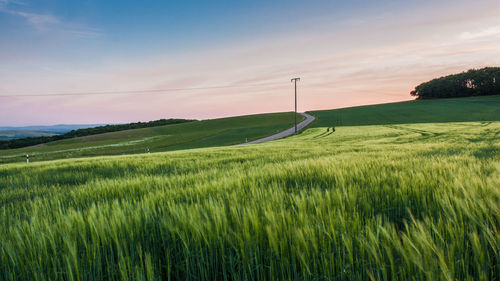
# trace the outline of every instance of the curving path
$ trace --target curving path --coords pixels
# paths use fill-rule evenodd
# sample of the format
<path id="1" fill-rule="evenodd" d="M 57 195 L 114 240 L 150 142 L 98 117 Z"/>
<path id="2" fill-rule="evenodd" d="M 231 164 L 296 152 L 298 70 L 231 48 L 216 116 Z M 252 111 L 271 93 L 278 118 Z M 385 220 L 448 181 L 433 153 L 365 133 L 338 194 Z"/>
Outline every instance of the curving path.
<path id="1" fill-rule="evenodd" d="M 295 127 L 293 127 L 286 130 L 276 134 L 263 138 L 248 142 L 240 144 L 236 146 L 242 145 L 255 144 L 266 142 L 283 138 L 294 134 L 295 132 Z M 301 122 L 297 124 L 297 130 L 299 131 L 310 124 L 311 123 L 315 120 L 315 117 L 306 113 L 301 113 L 299 114 L 303 115 L 306 119 Z"/>

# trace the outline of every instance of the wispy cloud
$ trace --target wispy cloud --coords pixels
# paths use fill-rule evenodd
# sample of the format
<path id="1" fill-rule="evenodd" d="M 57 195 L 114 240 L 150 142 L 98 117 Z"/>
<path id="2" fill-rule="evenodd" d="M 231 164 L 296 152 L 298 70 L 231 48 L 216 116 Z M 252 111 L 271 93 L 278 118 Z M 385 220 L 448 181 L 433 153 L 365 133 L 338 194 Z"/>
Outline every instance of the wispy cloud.
<path id="1" fill-rule="evenodd" d="M 39 29 L 46 28 L 52 25 L 60 24 L 61 23 L 59 19 L 58 19 L 54 16 L 47 14 L 41 14 L 22 12 L 20 11 L 8 10 L 8 13 L 21 17 L 28 21 L 28 22 L 34 26 Z"/>
<path id="2" fill-rule="evenodd" d="M 0 0 L 0 10 L 3 7 L 8 5 L 9 4 L 21 5 L 25 6 L 26 4 L 26 3 L 21 1 L 15 0 Z"/>
<path id="3" fill-rule="evenodd" d="M 500 26 L 494 26 L 482 30 L 477 32 L 465 32 L 460 35 L 460 38 L 466 40 L 484 39 L 500 37 Z"/>
<path id="4" fill-rule="evenodd" d="M 54 15 L 45 13 L 27 12 L 19 9 L 10 7 L 10 4 L 13 4 L 26 6 L 25 3 L 15 0 L 0 0 L 0 12 L 6 13 L 20 18 L 26 21 L 38 31 L 49 32 L 53 32 L 61 34 L 69 34 L 78 37 L 85 38 L 98 37 L 102 35 L 100 31 L 96 29 L 85 26 L 85 25 L 68 22 L 62 20 L 58 17 Z"/>

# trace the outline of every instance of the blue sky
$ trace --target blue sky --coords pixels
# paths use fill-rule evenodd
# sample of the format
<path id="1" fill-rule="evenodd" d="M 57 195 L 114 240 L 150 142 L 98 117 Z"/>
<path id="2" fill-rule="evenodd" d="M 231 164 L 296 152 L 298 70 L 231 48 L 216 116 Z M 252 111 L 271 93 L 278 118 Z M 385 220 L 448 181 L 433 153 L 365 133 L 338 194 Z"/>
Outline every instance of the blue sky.
<path id="1" fill-rule="evenodd" d="M 186 51 L 202 47 L 216 47 L 229 41 L 256 38 L 262 35 L 289 33 L 294 33 L 324 20 L 329 22 L 347 18 L 346 14 L 355 11 L 359 13 L 376 5 L 372 2 L 355 1 L 178 1 L 21 1 L 3 1 L 3 12 L 0 18 L 1 24 L 0 35 L 5 39 L 1 53 L 8 58 L 10 53 L 34 55 L 33 54 L 56 56 L 56 59 L 67 60 L 73 57 L 75 62 L 84 58 L 79 56 L 138 56 L 142 55 L 146 56 L 148 52 L 158 53 Z"/>
<path id="2" fill-rule="evenodd" d="M 500 64 L 500 8 L 496 0 L 475 0 L 472 13 L 470 1 L 459 0 L 425 1 L 120 1 L 54 1 L 0 0 L 0 95 L 9 95 L 0 99 L 0 125 L 125 122 L 173 117 L 206 118 L 276 111 L 287 111 L 291 109 L 289 77 L 299 75 L 303 77 L 300 88 L 304 93 L 298 109 L 304 110 L 321 109 L 410 99 L 408 92 L 418 83 L 434 77 L 472 68 Z M 222 85 L 244 85 L 235 89 L 170 92 L 155 96 L 144 95 L 56 97 L 24 97 L 19 95 L 35 94 L 144 90 L 174 88 L 213 87 Z M 275 85 L 259 88 L 244 86 L 262 83 Z"/>

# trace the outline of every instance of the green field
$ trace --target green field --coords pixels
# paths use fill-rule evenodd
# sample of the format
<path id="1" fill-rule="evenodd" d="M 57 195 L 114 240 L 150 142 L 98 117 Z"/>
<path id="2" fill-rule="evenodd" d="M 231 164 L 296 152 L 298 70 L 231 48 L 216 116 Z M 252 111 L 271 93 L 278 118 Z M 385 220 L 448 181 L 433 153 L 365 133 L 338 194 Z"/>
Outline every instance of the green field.
<path id="1" fill-rule="evenodd" d="M 137 155 L 96 157 L 25 164 L 0 164 L 0 280 L 499 280 L 500 271 L 500 122 L 469 122 L 340 127 L 334 132 L 325 128 L 310 128 L 300 135 L 260 145 L 198 149 Z"/>
<path id="2" fill-rule="evenodd" d="M 179 124 L 123 131 L 87 136 L 52 142 L 36 146 L 16 149 L 0 150 L 0 163 L 25 162 L 25 154 L 30 154 L 30 161 L 39 161 L 87 156 L 91 156 L 144 153 L 149 148 L 151 152 L 167 151 L 184 149 L 237 144 L 267 136 L 289 128 L 294 124 L 293 113 L 280 113 L 252 115 L 208 120 Z M 304 120 L 303 116 L 299 115 L 299 121 Z"/>
<path id="3" fill-rule="evenodd" d="M 189 123 L 115 132 L 57 141 L 31 147 L 16 149 L 0 150 L 0 164 L 5 163 L 24 162 L 26 153 L 30 154 L 30 161 L 39 161 L 74 158 L 89 156 L 116 155 L 144 153 L 149 148 L 151 152 L 156 152 L 208 147 L 223 146 L 241 143 L 270 135 L 293 126 L 293 113 L 282 113 L 251 115 L 202 121 Z M 500 96 L 430 100 L 423 100 L 356 107 L 332 110 L 310 112 L 318 118 L 311 126 L 316 127 L 329 127 L 367 125 L 400 124 L 440 122 L 491 121 L 500 121 Z M 299 121 L 304 120 L 301 115 Z"/>
<path id="4" fill-rule="evenodd" d="M 490 121 L 500 121 L 500 95 L 489 96 L 462 98 L 458 98 L 427 100 L 417 100 L 413 101 L 363 106 L 310 112 L 319 119 L 311 126 L 320 127 L 368 125 L 400 124 L 423 123 L 446 122 Z"/>

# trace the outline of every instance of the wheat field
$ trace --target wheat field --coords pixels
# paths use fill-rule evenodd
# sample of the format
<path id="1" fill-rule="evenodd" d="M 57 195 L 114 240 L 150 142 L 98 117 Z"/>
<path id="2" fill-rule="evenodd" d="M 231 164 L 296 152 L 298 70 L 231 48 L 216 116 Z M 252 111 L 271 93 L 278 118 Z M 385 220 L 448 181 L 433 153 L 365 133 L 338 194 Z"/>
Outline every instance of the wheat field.
<path id="1" fill-rule="evenodd" d="M 500 280 L 500 122 L 467 122 L 365 126 L 309 129 L 297 136 L 261 145 L 199 149 L 127 156 L 112 156 L 51 161 L 29 164 L 0 164 L 0 280 Z"/>

